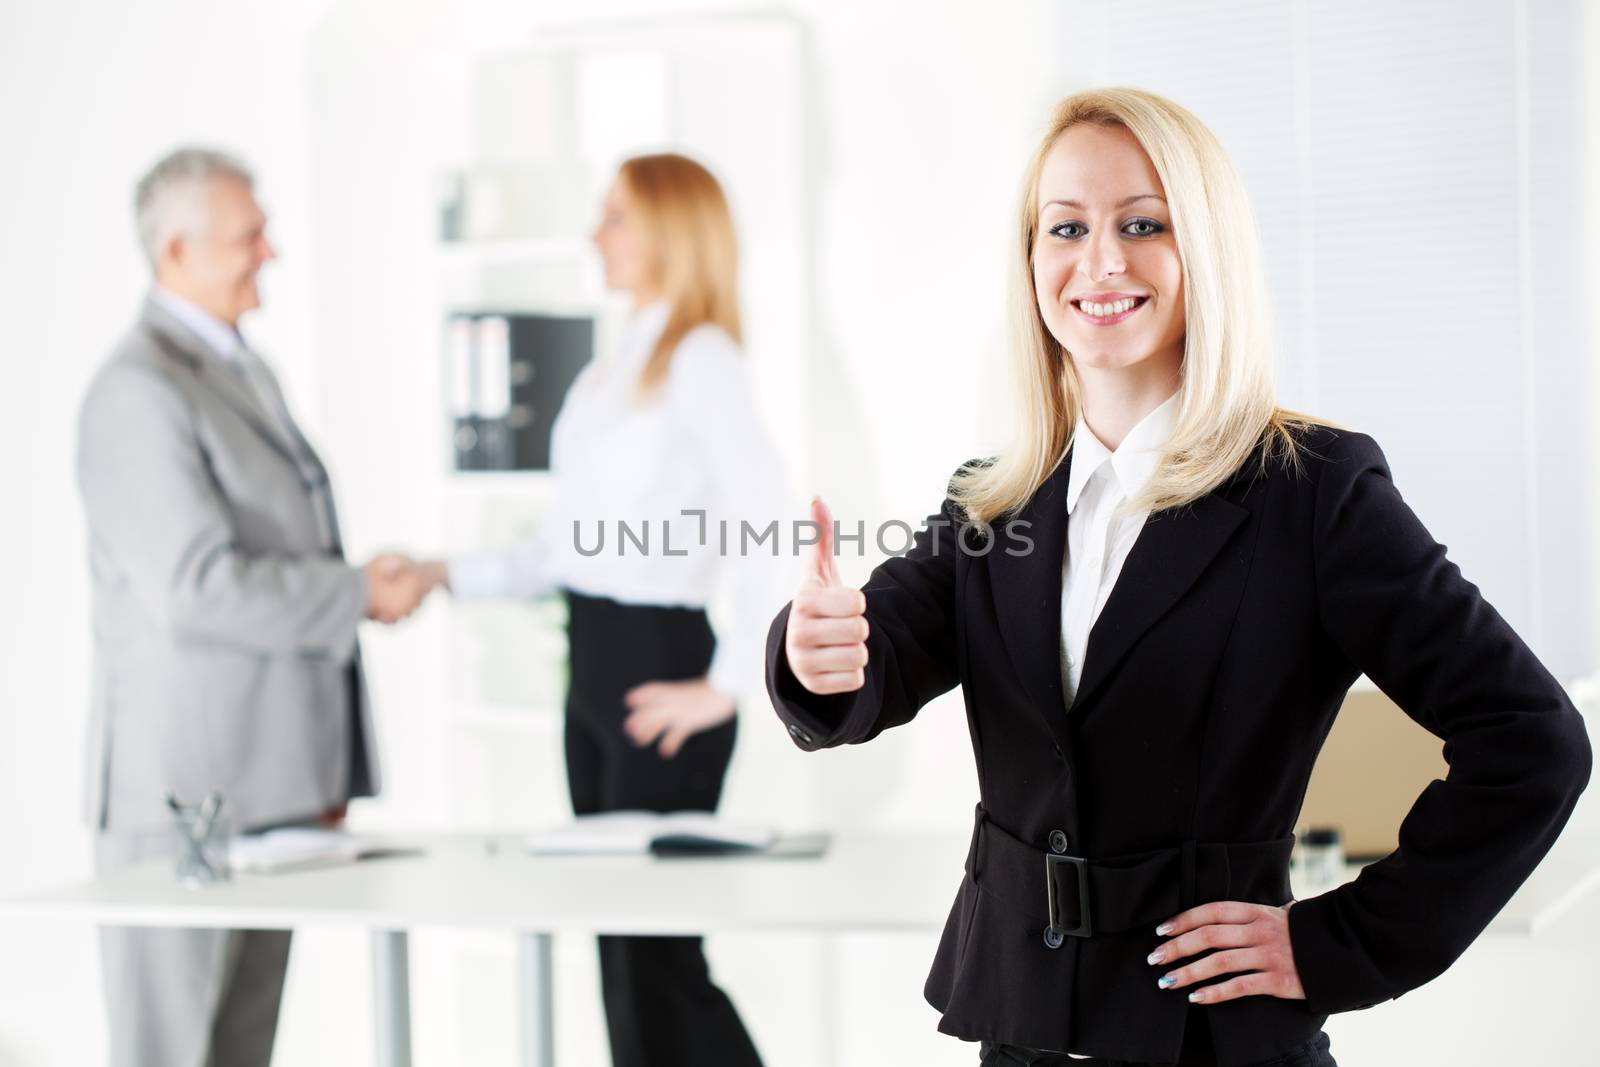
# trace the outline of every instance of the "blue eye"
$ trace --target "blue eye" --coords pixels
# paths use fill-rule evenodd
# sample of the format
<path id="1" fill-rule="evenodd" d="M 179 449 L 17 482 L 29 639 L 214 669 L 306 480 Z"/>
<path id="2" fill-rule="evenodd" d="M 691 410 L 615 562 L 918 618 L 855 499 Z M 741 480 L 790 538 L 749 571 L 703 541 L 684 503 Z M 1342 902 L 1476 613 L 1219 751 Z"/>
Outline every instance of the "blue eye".
<path id="1" fill-rule="evenodd" d="M 1121 231 L 1128 236 L 1142 238 L 1152 237 L 1164 232 L 1167 228 L 1156 220 L 1144 217 L 1127 220 Z M 1062 221 L 1049 228 L 1047 232 L 1058 239 L 1072 240 L 1082 237 L 1087 231 L 1082 223 L 1074 221 Z"/>

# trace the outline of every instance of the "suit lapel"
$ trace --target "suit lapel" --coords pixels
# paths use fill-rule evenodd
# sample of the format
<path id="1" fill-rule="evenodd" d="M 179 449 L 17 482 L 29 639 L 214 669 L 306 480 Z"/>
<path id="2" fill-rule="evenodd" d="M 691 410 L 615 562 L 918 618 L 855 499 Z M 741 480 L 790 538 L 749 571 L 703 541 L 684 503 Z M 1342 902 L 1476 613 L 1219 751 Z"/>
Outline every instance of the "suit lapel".
<path id="1" fill-rule="evenodd" d="M 1069 715 L 1081 716 L 1098 697 L 1133 644 L 1191 588 L 1247 517 L 1247 509 L 1226 499 L 1218 489 L 1186 507 L 1153 513 L 1143 526 L 1103 609 L 1090 631 L 1083 671 Z"/>
<path id="2" fill-rule="evenodd" d="M 257 367 L 257 384 L 270 395 L 256 398 L 276 408 L 272 415 L 272 424 L 280 430 L 280 435 L 290 440 L 310 482 L 327 481 L 327 473 L 319 457 L 290 414 L 280 385 L 273 371 L 253 352 L 241 352 L 241 359 L 253 360 Z"/>
<path id="3" fill-rule="evenodd" d="M 294 441 L 290 440 L 276 418 L 262 407 L 262 401 L 239 374 L 224 364 L 223 359 L 190 330 L 152 299 L 146 299 L 142 320 L 163 350 L 170 356 L 191 367 L 200 382 L 227 403 L 299 470 L 301 463 Z"/>
<path id="4" fill-rule="evenodd" d="M 1005 546 L 1012 543 L 1002 527 L 988 559 L 998 624 L 1013 668 L 1063 751 L 1071 752 L 1070 718 L 1081 715 L 1099 696 L 1132 645 L 1192 587 L 1247 517 L 1247 509 L 1223 497 L 1223 486 L 1185 508 L 1155 513 L 1146 521 L 1102 611 L 1091 630 L 1083 672 L 1070 710 L 1065 704 L 1060 669 L 1062 578 L 1068 516 L 1065 501 L 1071 465 L 1071 449 L 1014 519 L 1030 523 L 1018 531 L 1033 539 L 1033 550 L 1024 555 L 1006 555 Z"/>
<path id="5" fill-rule="evenodd" d="M 988 557 L 996 618 L 1014 670 L 1064 752 L 1070 750 L 1060 673 L 1061 575 L 1065 549 L 1067 514 L 1065 501 L 1071 462 L 1070 449 L 1036 492 L 1009 521 L 1017 523 L 1015 538 L 1007 536 L 1004 526 L 997 533 L 995 546 Z M 1032 538 L 1032 550 L 1024 554 L 1008 555 L 1006 549 L 1023 536 Z"/>

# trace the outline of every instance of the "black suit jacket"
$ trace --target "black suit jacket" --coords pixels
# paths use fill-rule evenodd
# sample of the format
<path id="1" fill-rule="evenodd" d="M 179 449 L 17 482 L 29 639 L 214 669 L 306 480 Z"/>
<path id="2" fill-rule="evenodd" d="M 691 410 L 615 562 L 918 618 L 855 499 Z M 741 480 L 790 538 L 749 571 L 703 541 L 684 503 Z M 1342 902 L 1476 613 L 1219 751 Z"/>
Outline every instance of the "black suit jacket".
<path id="1" fill-rule="evenodd" d="M 1318 752 L 1350 685 L 1363 672 L 1443 745 L 1450 772 L 1424 789 L 1401 825 L 1397 850 L 1340 888 L 1296 903 L 1288 914 L 1293 951 L 1306 1000 L 1254 996 L 1206 1007 L 1222 1065 L 1268 1058 L 1314 1037 L 1328 1014 L 1389 1000 L 1437 976 L 1466 949 L 1550 849 L 1588 780 L 1592 759 L 1584 723 L 1555 679 L 1435 542 L 1396 490 L 1380 448 L 1368 436 L 1319 426 L 1303 433 L 1302 469 L 1251 464 L 1195 504 L 1149 517 L 1090 636 L 1080 687 L 1070 707 L 1064 706 L 1058 650 L 1069 453 L 1026 506 L 983 538 L 947 499 L 905 554 L 881 564 L 864 587 L 870 631 L 865 686 L 854 693 L 814 696 L 797 683 L 783 653 L 788 606 L 769 628 L 768 689 L 795 742 L 807 751 L 866 740 L 912 719 L 927 701 L 961 683 L 982 794 L 967 866 L 924 991 L 947 1034 L 1136 1061 L 1175 1061 L 1181 1044 L 1189 990 L 1160 990 L 1145 957 L 1160 941 L 1154 925 L 1192 904 L 1227 898 L 1282 906 L 1290 897 L 1287 869 L 1292 832 Z M 1054 881 L 1057 913 L 1049 911 L 1046 879 Z"/>

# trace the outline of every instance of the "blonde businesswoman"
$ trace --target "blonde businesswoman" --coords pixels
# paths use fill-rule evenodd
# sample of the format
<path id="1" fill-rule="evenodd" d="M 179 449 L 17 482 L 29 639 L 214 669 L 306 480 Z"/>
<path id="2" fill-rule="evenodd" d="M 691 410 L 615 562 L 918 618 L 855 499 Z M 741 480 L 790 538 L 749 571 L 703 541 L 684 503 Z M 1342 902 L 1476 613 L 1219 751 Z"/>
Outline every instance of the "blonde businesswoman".
<path id="1" fill-rule="evenodd" d="M 1373 439 L 1277 408 L 1256 238 L 1242 183 L 1212 133 L 1188 111 L 1147 92 L 1119 89 L 1079 93 L 1061 103 L 1028 169 L 1014 247 L 1022 400 L 1014 445 L 996 460 L 967 464 L 908 554 L 882 564 L 861 591 L 838 585 L 828 552 L 768 632 L 768 686 L 791 735 L 804 750 L 858 742 L 912 719 L 931 697 L 962 685 L 982 794 L 964 877 L 924 990 L 945 1032 L 980 1042 L 983 1064 L 1333 1064 L 1323 1024 L 1328 1014 L 1382 1003 L 1439 975 L 1470 944 L 1552 845 L 1588 779 L 1592 758 L 1583 722 L 1553 677 L 1454 565 L 1401 498 Z M 1363 671 L 1445 746 L 1449 776 L 1428 786 L 1403 820 L 1397 850 L 1340 888 L 1294 903 L 1287 879 L 1292 830 L 1317 753 L 1348 688 Z"/>
<path id="2" fill-rule="evenodd" d="M 621 165 L 593 239 L 604 261 L 607 285 L 630 294 L 634 310 L 615 358 L 586 365 L 568 393 L 553 429 L 554 500 L 534 542 L 507 552 L 426 565 L 458 598 L 532 596 L 561 591 L 569 608 L 570 680 L 563 730 L 573 811 L 716 809 L 736 738 L 735 694 L 758 667 L 764 626 L 783 595 L 774 581 L 773 542 L 740 552 L 739 521 L 760 527 L 777 518 L 782 499 L 780 462 L 755 412 L 741 354 L 734 228 L 722 190 L 708 170 L 681 155 L 635 157 Z M 603 994 L 614 1061 L 620 1067 L 759 1064 L 758 1053 L 727 996 L 711 981 L 699 937 L 600 937 Z M 732 627 L 714 636 L 704 608 L 720 576 L 732 582 Z M 621 539 L 620 522 L 636 536 L 648 527 L 648 549 Z M 725 554 L 720 524 L 730 523 Z"/>

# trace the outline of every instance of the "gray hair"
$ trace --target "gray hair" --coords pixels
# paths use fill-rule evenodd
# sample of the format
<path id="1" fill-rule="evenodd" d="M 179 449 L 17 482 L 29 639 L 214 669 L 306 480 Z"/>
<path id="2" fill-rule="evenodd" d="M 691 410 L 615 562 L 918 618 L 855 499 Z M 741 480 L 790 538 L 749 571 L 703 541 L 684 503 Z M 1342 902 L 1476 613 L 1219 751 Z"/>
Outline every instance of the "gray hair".
<path id="1" fill-rule="evenodd" d="M 140 242 L 152 268 L 157 264 L 162 246 L 176 234 L 199 236 L 207 230 L 209 210 L 207 195 L 211 182 L 218 178 L 231 178 L 253 187 L 254 179 L 248 168 L 235 157 L 220 151 L 197 147 L 181 147 L 164 156 L 138 182 L 135 193 L 135 214 Z"/>

